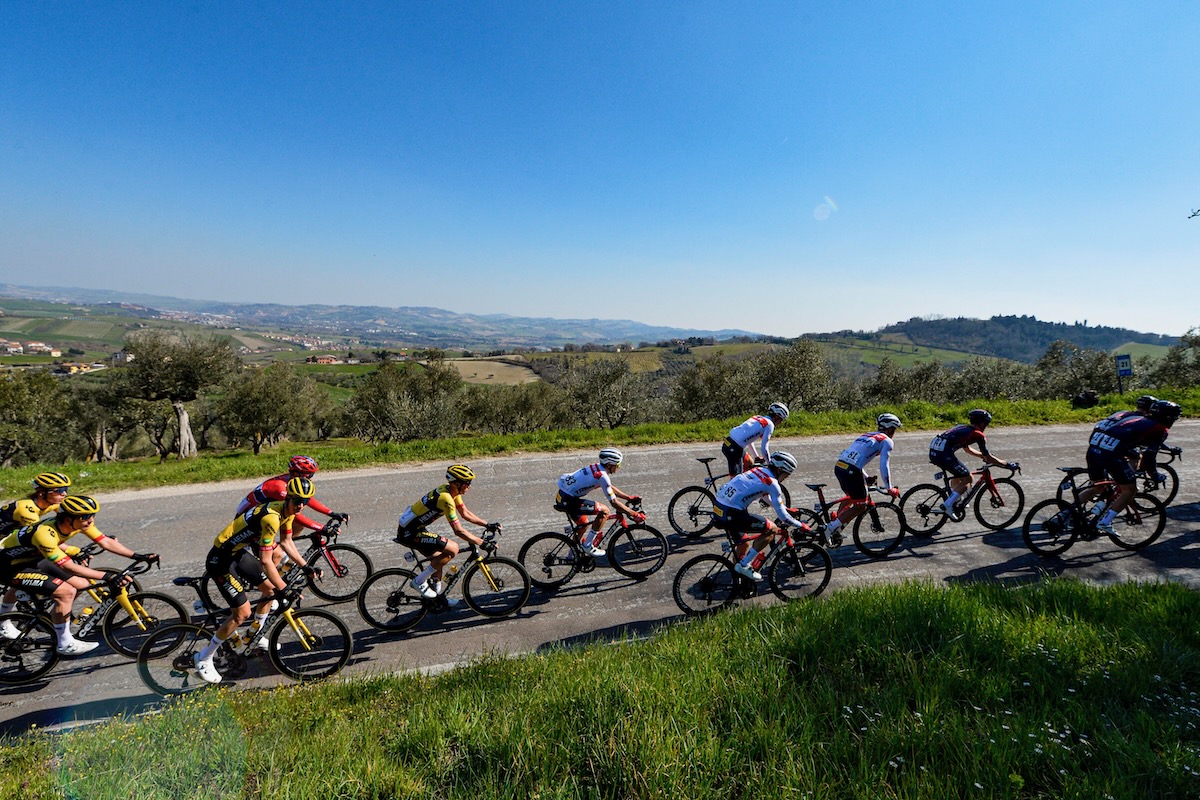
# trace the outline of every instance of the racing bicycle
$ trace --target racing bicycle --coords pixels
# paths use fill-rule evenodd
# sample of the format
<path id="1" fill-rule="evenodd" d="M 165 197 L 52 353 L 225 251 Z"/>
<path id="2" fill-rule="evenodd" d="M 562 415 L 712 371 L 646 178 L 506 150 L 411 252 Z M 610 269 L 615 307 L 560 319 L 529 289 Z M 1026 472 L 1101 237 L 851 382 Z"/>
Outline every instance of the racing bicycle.
<path id="1" fill-rule="evenodd" d="M 1087 469 L 1075 467 L 1058 467 L 1065 475 L 1064 482 L 1068 484 L 1071 500 L 1049 499 L 1035 505 L 1026 516 L 1022 530 L 1023 540 L 1030 550 L 1040 556 L 1048 557 L 1060 555 L 1080 539 L 1090 541 L 1099 537 L 1098 521 L 1119 491 L 1119 486 L 1113 481 L 1107 480 L 1090 483 L 1086 480 Z M 1112 522 L 1113 533 L 1107 535 L 1116 546 L 1128 550 L 1139 550 L 1149 546 L 1161 535 L 1166 523 L 1165 506 L 1156 496 L 1139 491 Z M 1080 503 L 1079 496 L 1082 490 L 1090 484 L 1099 490 L 1091 499 L 1093 507 L 1089 510 Z"/>
<path id="2" fill-rule="evenodd" d="M 1157 461 L 1154 471 L 1144 467 L 1136 469 L 1136 475 L 1142 492 L 1154 494 L 1160 498 L 1164 507 L 1170 505 L 1177 496 L 1179 485 L 1179 478 L 1176 469 L 1169 465 L 1177 459 L 1182 459 L 1182 448 L 1164 446 L 1159 449 L 1159 458 L 1166 456 L 1165 460 Z M 1069 500 L 1071 480 L 1065 478 L 1059 485 L 1056 492 L 1056 499 Z M 1134 448 L 1135 464 L 1141 464 L 1145 447 Z M 1163 476 L 1163 480 L 1159 480 L 1158 475 Z"/>
<path id="3" fill-rule="evenodd" d="M 789 509 L 793 516 L 813 529 L 816 538 L 827 547 L 836 548 L 842 544 L 842 528 L 830 535 L 826 532 L 834 514 L 833 509 L 844 502 L 866 504 L 868 509 L 852 522 L 852 537 L 858 550 L 872 559 L 884 558 L 898 548 L 904 536 L 905 524 L 903 513 L 898 505 L 889 501 L 875 502 L 870 496 L 870 492 L 888 495 L 887 490 L 871 486 L 866 500 L 853 501 L 847 494 L 832 501 L 826 501 L 823 490 L 827 483 L 805 483 L 806 487 L 817 493 L 817 499 L 811 510 L 801 508 Z"/>
<path id="4" fill-rule="evenodd" d="M 967 508 L 972 506 L 976 519 L 989 530 L 1003 530 L 1016 522 L 1024 508 L 1024 491 L 1012 476 L 1020 472 L 1020 465 L 1014 462 L 1002 468 L 1010 470 L 1007 476 L 998 477 L 992 475 L 993 465 L 987 464 L 972 473 L 976 479 L 966 493 L 956 501 L 953 513 L 946 515 L 944 504 L 950 493 L 950 475 L 944 471 L 936 472 L 933 480 L 942 480 L 941 486 L 930 483 L 919 484 L 906 491 L 900 501 L 907 529 L 917 538 L 929 538 L 949 521 L 959 522 L 965 519 Z"/>
<path id="5" fill-rule="evenodd" d="M 714 457 L 703 457 L 695 459 L 704 466 L 707 473 L 702 485 L 694 485 L 685 487 L 676 492 L 669 502 L 667 510 L 668 521 L 677 533 L 688 538 L 697 538 L 712 529 L 714 522 L 715 491 L 721 483 L 728 479 L 727 475 L 714 475 L 710 463 L 718 459 Z M 790 493 L 784 484 L 779 484 L 784 506 L 790 507 L 791 503 Z M 743 457 L 743 472 L 755 467 L 755 463 L 748 454 Z M 769 505 L 769 501 L 763 500 L 763 505 Z"/>

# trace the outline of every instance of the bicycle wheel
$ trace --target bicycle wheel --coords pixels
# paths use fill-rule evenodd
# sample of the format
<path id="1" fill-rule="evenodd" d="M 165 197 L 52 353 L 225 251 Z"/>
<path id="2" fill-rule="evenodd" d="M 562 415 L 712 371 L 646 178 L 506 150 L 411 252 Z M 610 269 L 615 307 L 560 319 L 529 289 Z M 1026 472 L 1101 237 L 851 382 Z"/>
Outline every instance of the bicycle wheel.
<path id="1" fill-rule="evenodd" d="M 215 609 L 220 610 L 229 607 L 214 585 L 210 576 L 206 573 L 203 577 L 200 584 L 199 590 L 203 600 L 210 609 Z"/>
<path id="2" fill-rule="evenodd" d="M 556 590 L 570 580 L 578 572 L 582 554 L 571 538 L 564 534 L 556 532 L 544 532 L 533 537 L 524 544 L 518 554 L 518 558 L 528 575 L 532 584 L 541 590 L 552 591 Z"/>
<path id="3" fill-rule="evenodd" d="M 357 596 L 357 607 L 364 620 L 374 628 L 385 631 L 400 632 L 409 630 L 418 624 L 427 612 L 427 606 L 422 596 L 412 585 L 415 574 L 405 569 L 392 568 L 375 572 L 365 580 Z"/>
<path id="4" fill-rule="evenodd" d="M 944 511 L 944 502 L 947 496 L 944 488 L 933 484 L 918 484 L 905 492 L 900 501 L 907 530 L 916 538 L 928 538 L 944 526 L 948 518 Z"/>
<path id="5" fill-rule="evenodd" d="M 1148 476 L 1143 484 L 1146 492 L 1151 492 L 1159 497 L 1164 507 L 1168 506 L 1177 496 L 1179 485 L 1179 479 L 1176 470 L 1167 464 L 1156 464 L 1157 472 L 1164 474 L 1167 478 L 1165 482 L 1159 484 L 1153 476 Z"/>
<path id="6" fill-rule="evenodd" d="M 655 528 L 642 523 L 635 523 L 617 531 L 615 535 L 605 542 L 605 546 L 609 563 L 617 572 L 628 577 L 643 579 L 659 570 L 665 562 L 669 551 L 669 546 L 665 536 Z"/>
<path id="7" fill-rule="evenodd" d="M 1109 538 L 1119 547 L 1128 550 L 1139 550 L 1149 546 L 1161 535 L 1166 523 L 1165 504 L 1153 495 L 1142 492 L 1135 495 L 1128 506 L 1118 514 L 1112 523 L 1113 533 Z"/>
<path id="8" fill-rule="evenodd" d="M 297 681 L 320 679 L 336 674 L 347 664 L 352 653 L 352 640 L 348 627 L 339 617 L 323 608 L 292 609 L 290 614 L 283 614 L 269 634 L 268 645 L 269 658 L 279 672 Z"/>
<path id="9" fill-rule="evenodd" d="M 673 596 L 680 609 L 690 617 L 710 613 L 727 607 L 733 602 L 740 584 L 732 563 L 726 558 L 713 554 L 703 554 L 688 561 L 677 572 L 673 582 Z"/>
<path id="10" fill-rule="evenodd" d="M 814 597 L 822 593 L 830 581 L 833 566 L 831 556 L 824 548 L 810 542 L 798 542 L 790 547 L 780 547 L 766 567 L 766 576 L 772 592 L 780 599 L 786 601 L 808 597 Z"/>
<path id="11" fill-rule="evenodd" d="M 481 615 L 496 618 L 511 615 L 524 606 L 531 594 L 531 578 L 521 564 L 510 558 L 492 555 L 470 565 L 463 577 L 462 595 L 469 607 Z"/>
<path id="12" fill-rule="evenodd" d="M 974 503 L 974 513 L 979 522 L 987 528 L 993 530 L 1002 530 L 1007 528 L 1019 518 L 1024 506 L 1024 492 L 1017 482 L 1009 478 L 994 478 L 995 493 L 991 492 L 991 487 L 986 485 L 978 489 Z"/>
<path id="13" fill-rule="evenodd" d="M 120 604 L 113 605 L 103 620 L 102 629 L 104 639 L 112 650 L 129 658 L 136 658 L 143 643 L 155 631 L 168 625 L 188 622 L 189 618 L 183 606 L 173 598 L 164 594 L 152 592 L 137 592 L 127 596 L 137 618 L 131 616 Z"/>
<path id="14" fill-rule="evenodd" d="M 52 624 L 42 616 L 20 612 L 0 613 L 0 623 L 8 622 L 15 626 L 20 635 L 13 639 L 0 638 L 0 684 L 14 685 L 32 682 L 52 669 L 60 659 L 57 651 L 58 637 Z"/>
<path id="15" fill-rule="evenodd" d="M 323 577 L 319 580 L 312 577 L 308 577 L 308 585 L 318 597 L 337 603 L 349 601 L 355 598 L 363 582 L 373 571 L 373 565 L 366 553 L 351 545 L 338 543 L 328 545 L 324 551 L 320 551 L 309 563 L 323 571 Z"/>
<path id="16" fill-rule="evenodd" d="M 194 656 L 212 640 L 213 630 L 189 623 L 181 623 L 160 628 L 147 637 L 137 655 L 137 667 L 139 676 L 149 689 L 164 697 L 178 695 L 212 686 L 197 674 L 194 663 Z M 217 651 L 213 660 L 218 672 L 224 674 L 223 667 L 233 652 L 225 643 Z"/>
<path id="17" fill-rule="evenodd" d="M 1079 529 L 1082 522 L 1078 513 L 1069 503 L 1055 499 L 1049 499 L 1035 505 L 1026 516 L 1022 528 L 1022 536 L 1027 547 L 1038 556 L 1051 557 L 1062 553 L 1074 543 L 1079 534 Z"/>
<path id="18" fill-rule="evenodd" d="M 668 521 L 677 533 L 688 538 L 697 538 L 712 529 L 715 498 L 709 490 L 700 486 L 688 486 L 676 492 L 669 502 L 667 510 Z"/>
<path id="19" fill-rule="evenodd" d="M 905 533 L 904 517 L 897 505 L 889 502 L 875 504 L 853 521 L 853 538 L 857 548 L 868 557 L 876 559 L 883 558 L 898 548 Z"/>

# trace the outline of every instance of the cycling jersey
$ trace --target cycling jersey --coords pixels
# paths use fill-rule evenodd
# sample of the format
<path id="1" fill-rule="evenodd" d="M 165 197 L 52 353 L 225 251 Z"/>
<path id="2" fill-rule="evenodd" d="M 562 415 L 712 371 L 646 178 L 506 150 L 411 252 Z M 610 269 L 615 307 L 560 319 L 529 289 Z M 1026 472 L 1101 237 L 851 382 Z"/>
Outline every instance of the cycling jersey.
<path id="1" fill-rule="evenodd" d="M 1154 463 L 1158 450 L 1168 436 L 1169 430 L 1162 422 L 1148 417 L 1137 415 L 1129 415 L 1101 429 L 1099 425 L 1094 429 L 1089 441 L 1089 454 L 1093 453 L 1125 457 L 1136 447 L 1145 447 L 1147 463 Z"/>
<path id="2" fill-rule="evenodd" d="M 39 508 L 34 500 L 30 498 L 18 499 L 0 507 L 0 538 L 18 528 L 36 524 L 44 517 L 57 511 L 59 506 L 55 504 L 49 506 L 44 510 Z"/>
<path id="3" fill-rule="evenodd" d="M 756 415 L 730 430 L 728 438 L 734 445 L 743 449 L 756 439 L 762 438 L 762 458 L 770 458 L 769 441 L 775 427 L 774 421 L 770 417 Z"/>
<path id="4" fill-rule="evenodd" d="M 451 525 L 459 520 L 459 510 L 465 508 L 465 504 L 461 496 L 455 496 L 450 494 L 448 483 L 439 486 L 429 492 L 402 513 L 399 519 L 399 529 L 422 528 L 444 515 Z"/>
<path id="5" fill-rule="evenodd" d="M 560 476 L 557 481 L 557 487 L 561 495 L 576 498 L 581 497 L 598 487 L 602 488 L 605 494 L 611 499 L 615 498 L 614 489 L 609 474 L 600 463 L 594 463 L 570 473 L 566 473 Z"/>
<path id="6" fill-rule="evenodd" d="M 779 482 L 769 470 L 761 466 L 736 475 L 716 492 L 717 513 L 721 514 L 723 509 L 727 511 L 744 512 L 760 495 L 767 494 L 776 514 L 785 524 L 799 528 L 803 524 L 791 516 L 784 504 Z"/>
<path id="7" fill-rule="evenodd" d="M 269 553 L 278 543 L 281 531 L 284 535 L 290 535 L 293 517 L 283 514 L 284 501 L 275 501 L 256 506 L 238 516 L 214 539 L 210 559 L 216 556 L 228 560 L 233 558 L 241 550 L 251 548 L 259 554 Z"/>
<path id="8" fill-rule="evenodd" d="M 1106 431 L 1120 422 L 1134 416 L 1140 417 L 1144 415 L 1137 411 L 1124 410 L 1115 412 L 1099 422 L 1094 427 L 1093 432 L 1098 431 Z"/>
<path id="9" fill-rule="evenodd" d="M 881 431 L 862 434 L 846 449 L 840 455 L 836 466 L 862 471 L 869 462 L 877 456 L 879 457 L 879 479 L 884 489 L 891 489 L 890 472 L 890 454 L 894 446 L 893 440 Z"/>
<path id="10" fill-rule="evenodd" d="M 950 429 L 934 437 L 930 445 L 930 459 L 937 457 L 953 456 L 956 451 L 972 444 L 978 444 L 980 452 L 986 457 L 989 453 L 986 444 L 986 437 L 983 431 L 969 424 L 963 424 Z"/>
<path id="11" fill-rule="evenodd" d="M 77 533 L 83 533 L 96 543 L 106 537 L 94 524 L 80 530 L 63 533 L 58 530 L 54 518 L 46 521 L 16 529 L 7 535 L 0 543 L 0 561 L 7 565 L 14 566 L 33 564 L 44 558 L 55 564 L 60 564 L 80 552 L 80 548 L 65 543 Z"/>
<path id="12" fill-rule="evenodd" d="M 291 477 L 290 473 L 285 473 L 268 479 L 257 486 L 242 500 L 235 512 L 235 516 L 240 515 L 253 508 L 264 503 L 286 499 L 287 493 L 286 486 Z M 322 526 L 301 514 L 297 514 L 294 518 L 294 522 L 305 528 L 315 531 L 321 530 Z M 331 510 L 315 498 L 310 498 L 307 502 L 308 507 L 317 512 L 328 516 L 332 514 Z"/>

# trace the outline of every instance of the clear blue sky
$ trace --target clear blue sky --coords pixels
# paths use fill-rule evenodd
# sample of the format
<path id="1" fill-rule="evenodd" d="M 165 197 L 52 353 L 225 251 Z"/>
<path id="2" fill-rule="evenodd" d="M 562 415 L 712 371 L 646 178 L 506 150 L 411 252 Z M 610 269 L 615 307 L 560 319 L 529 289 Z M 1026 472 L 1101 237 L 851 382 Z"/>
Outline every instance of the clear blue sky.
<path id="1" fill-rule="evenodd" d="M 1194 2 L 927 3 L 761 2 L 43 2 L 0 0 L 0 282 L 121 289 L 219 300 L 441 307 L 455 312 L 621 319 L 705 329 L 737 327 L 785 336 L 847 328 L 871 330 L 912 316 L 1020 314 L 1178 335 L 1199 324 L 1200 218 L 1186 218 L 1200 203 L 1200 12 Z"/>

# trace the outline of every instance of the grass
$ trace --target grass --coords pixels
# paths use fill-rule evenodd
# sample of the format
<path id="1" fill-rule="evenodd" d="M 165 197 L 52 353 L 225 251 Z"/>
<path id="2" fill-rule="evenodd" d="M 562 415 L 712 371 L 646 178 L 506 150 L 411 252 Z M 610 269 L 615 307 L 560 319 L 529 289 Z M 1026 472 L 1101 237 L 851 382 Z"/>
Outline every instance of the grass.
<path id="1" fill-rule="evenodd" d="M 804 798 L 1098 798 L 1197 797 L 1200 785 L 1200 631 L 1178 623 L 1200 615 L 1200 596 L 1182 586 L 1126 584 L 1103 588 L 1056 579 L 1013 588 L 989 583 L 943 588 L 917 583 L 842 590 L 818 602 L 738 611 L 691 623 L 666 626 L 650 639 L 547 652 L 518 659 L 487 658 L 437 677 L 401 675 L 265 691 L 210 691 L 170 705 L 162 715 L 106 723 L 58 736 L 40 734 L 0 742 L 0 797 L 181 798 L 227 796 L 309 798 L 443 797 L 448 798 L 634 798 L 665 797 Z"/>
<path id="2" fill-rule="evenodd" d="M 291 455 L 303 452 L 316 458 L 324 470 L 434 461 L 451 462 L 496 455 L 592 448 L 609 445 L 628 446 L 720 441 L 741 418 L 686 423 L 656 423 L 624 427 L 613 430 L 565 429 L 529 434 L 465 436 L 448 439 L 420 440 L 371 446 L 353 439 L 307 443 L 287 443 L 254 456 L 250 451 L 204 452 L 196 459 L 159 461 L 152 459 L 103 463 L 26 465 L 0 471 L 0 498 L 26 495 L 31 477 L 44 470 L 64 471 L 73 479 L 75 491 L 83 493 L 260 477 L 278 471 Z M 994 413 L 993 429 L 1007 425 L 1031 425 L 1092 422 L 1120 408 L 1131 408 L 1139 391 L 1120 396 L 1106 396 L 1099 407 L 1073 410 L 1066 401 L 1012 401 L 1000 399 L 956 405 L 937 405 L 922 401 L 850 411 L 794 412 L 778 434 L 783 437 L 857 433 L 874 428 L 874 417 L 883 410 L 896 412 L 904 422 L 905 430 L 942 430 L 963 421 L 969 409 L 983 404 Z M 1170 394 L 1183 408 L 1184 416 L 1200 416 L 1200 387 Z"/>

